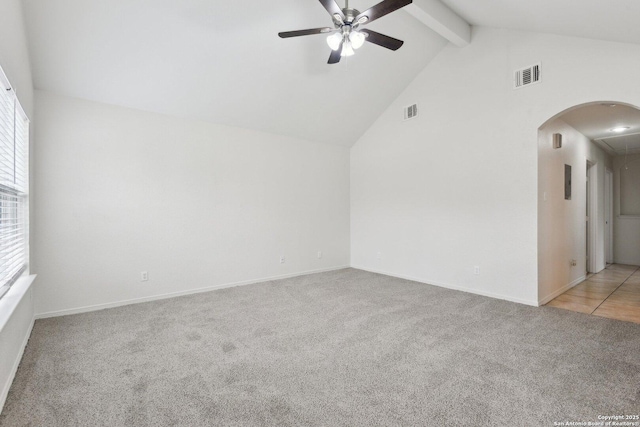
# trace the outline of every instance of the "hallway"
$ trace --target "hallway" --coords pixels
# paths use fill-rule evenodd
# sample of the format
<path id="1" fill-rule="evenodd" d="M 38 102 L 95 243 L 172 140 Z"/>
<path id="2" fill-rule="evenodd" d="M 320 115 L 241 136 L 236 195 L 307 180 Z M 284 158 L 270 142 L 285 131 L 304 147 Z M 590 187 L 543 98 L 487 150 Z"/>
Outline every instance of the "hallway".
<path id="1" fill-rule="evenodd" d="M 640 323 L 640 267 L 627 265 L 612 264 L 597 274 L 591 275 L 588 279 L 549 302 L 547 306 L 553 307 L 625 321 Z"/>

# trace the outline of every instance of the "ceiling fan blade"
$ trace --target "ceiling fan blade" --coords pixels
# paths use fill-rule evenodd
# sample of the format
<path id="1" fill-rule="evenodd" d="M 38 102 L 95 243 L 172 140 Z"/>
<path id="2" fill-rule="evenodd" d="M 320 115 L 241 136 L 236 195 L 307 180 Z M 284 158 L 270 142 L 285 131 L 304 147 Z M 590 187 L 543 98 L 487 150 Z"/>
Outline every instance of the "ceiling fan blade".
<path id="1" fill-rule="evenodd" d="M 385 0 L 370 8 L 356 16 L 353 22 L 356 22 L 362 18 L 366 16 L 368 18 L 363 24 L 369 23 L 386 15 L 407 5 L 412 3 L 413 0 Z"/>
<path id="2" fill-rule="evenodd" d="M 283 32 L 278 33 L 279 37 L 283 38 L 287 38 L 294 37 L 310 35 L 326 33 L 330 32 L 334 30 L 334 28 L 327 27 L 318 28 L 302 30 Z"/>
<path id="3" fill-rule="evenodd" d="M 366 41 L 386 48 L 394 51 L 399 49 L 403 45 L 403 41 L 368 29 L 364 29 L 359 32 L 367 34 Z"/>
<path id="4" fill-rule="evenodd" d="M 335 64 L 339 62 L 341 58 L 341 56 L 343 44 L 341 44 L 338 50 L 332 50 L 328 61 L 328 64 Z"/>
<path id="5" fill-rule="evenodd" d="M 337 14 L 343 19 L 344 19 L 344 15 L 341 8 L 339 6 L 336 2 L 335 0 L 320 0 L 320 2 L 323 6 L 329 13 L 333 18 L 333 15 Z"/>

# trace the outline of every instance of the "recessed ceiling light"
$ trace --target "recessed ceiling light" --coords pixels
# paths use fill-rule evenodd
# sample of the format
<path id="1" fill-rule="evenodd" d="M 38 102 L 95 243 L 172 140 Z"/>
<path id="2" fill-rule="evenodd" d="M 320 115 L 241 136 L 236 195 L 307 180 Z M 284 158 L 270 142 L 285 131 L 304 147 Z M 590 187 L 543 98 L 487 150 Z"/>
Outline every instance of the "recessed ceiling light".
<path id="1" fill-rule="evenodd" d="M 631 127 L 625 126 L 621 126 L 613 128 L 610 130 L 613 132 L 619 133 L 629 129 Z"/>

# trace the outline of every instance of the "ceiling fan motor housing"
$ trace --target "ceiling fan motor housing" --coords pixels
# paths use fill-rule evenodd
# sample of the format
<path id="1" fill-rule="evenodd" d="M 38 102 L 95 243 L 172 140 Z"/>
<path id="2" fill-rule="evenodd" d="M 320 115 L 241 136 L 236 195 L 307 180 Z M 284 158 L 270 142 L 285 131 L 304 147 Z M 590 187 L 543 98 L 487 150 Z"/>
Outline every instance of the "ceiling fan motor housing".
<path id="1" fill-rule="evenodd" d="M 353 25 L 353 20 L 354 22 L 356 15 L 357 17 L 360 13 L 357 9 L 343 8 L 342 11 L 344 15 L 345 19 L 344 20 L 344 24 L 351 25 Z M 338 27 L 342 25 L 342 23 L 337 20 L 334 15 L 333 19 L 337 27 Z"/>

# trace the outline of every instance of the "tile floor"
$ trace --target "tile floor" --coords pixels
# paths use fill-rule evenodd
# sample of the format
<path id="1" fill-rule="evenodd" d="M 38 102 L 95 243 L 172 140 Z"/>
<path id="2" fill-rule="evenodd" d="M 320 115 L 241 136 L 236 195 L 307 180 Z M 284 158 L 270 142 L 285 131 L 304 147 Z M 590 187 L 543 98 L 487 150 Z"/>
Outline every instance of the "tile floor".
<path id="1" fill-rule="evenodd" d="M 612 264 L 599 273 L 588 276 L 587 280 L 572 288 L 548 303 L 547 306 L 560 308 L 630 322 L 640 323 L 640 267 L 627 265 Z"/>

